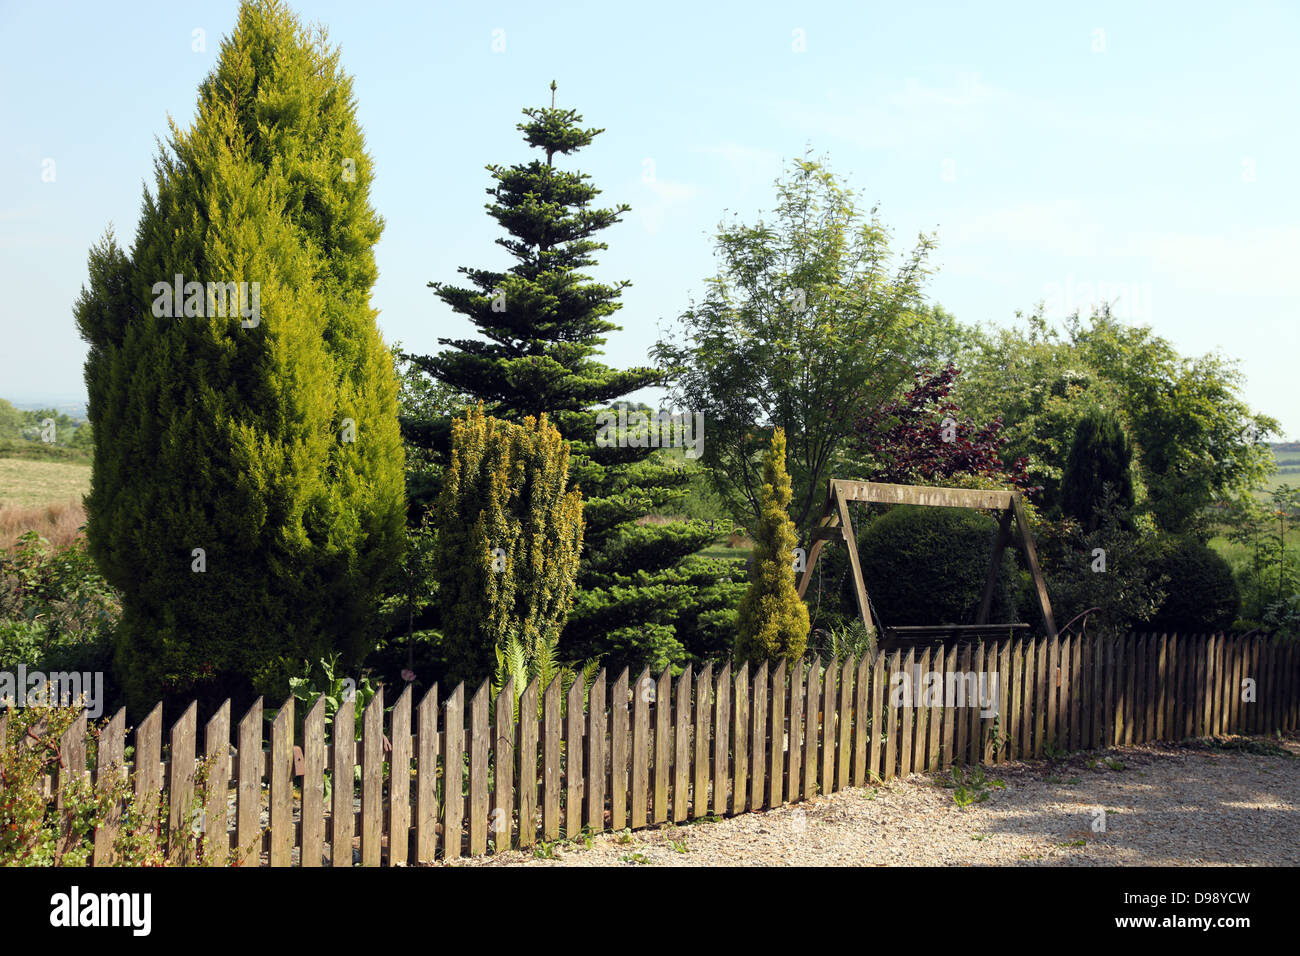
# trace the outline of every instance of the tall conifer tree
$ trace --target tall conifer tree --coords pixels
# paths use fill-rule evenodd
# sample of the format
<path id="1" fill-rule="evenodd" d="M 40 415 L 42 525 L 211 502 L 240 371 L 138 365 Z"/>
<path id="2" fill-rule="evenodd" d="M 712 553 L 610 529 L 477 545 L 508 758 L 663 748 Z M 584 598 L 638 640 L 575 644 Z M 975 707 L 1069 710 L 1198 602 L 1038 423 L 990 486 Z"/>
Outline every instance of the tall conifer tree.
<path id="1" fill-rule="evenodd" d="M 172 124 L 170 141 L 156 161 L 156 193 L 146 194 L 134 248 L 126 255 L 110 235 L 90 253 L 90 282 L 75 307 L 79 329 L 91 346 L 85 369 L 95 441 L 92 489 L 87 501 L 89 545 L 107 577 L 124 594 L 116 667 L 133 706 L 145 707 L 159 694 L 285 694 L 287 676 L 334 649 L 354 666 L 369 648 L 379 588 L 401 555 L 403 450 L 397 420 L 395 373 L 368 299 L 376 274 L 373 249 L 383 225 L 367 198 L 371 173 L 347 76 L 323 33 L 305 30 L 283 4 L 268 0 L 242 4 L 234 33 L 223 42 L 217 66 L 200 87 L 197 119 L 187 131 Z M 236 283 L 242 310 L 223 300 L 224 283 Z"/>
<path id="2" fill-rule="evenodd" d="M 596 447 L 596 413 L 640 388 L 664 383 L 664 373 L 647 366 L 618 371 L 598 361 L 607 334 L 620 328 L 608 318 L 621 307 L 620 295 L 631 283 L 602 284 L 580 271 L 595 264 L 594 253 L 608 247 L 591 237 L 619 221 L 629 207 L 595 208 L 592 202 L 599 193 L 586 174 L 557 168 L 556 161 L 590 144 L 603 129 L 583 128 L 577 111 L 554 107 L 554 82 L 551 107 L 522 110 L 528 121 L 517 124 L 527 144 L 543 154 L 527 163 L 487 167 L 494 181 L 486 209 L 510 235 L 495 240 L 517 260 L 506 272 L 460 267 L 469 287 L 430 283 L 439 299 L 467 318 L 485 339 L 438 339 L 445 349 L 435 356 L 411 356 L 416 365 L 457 392 L 481 399 L 492 416 L 516 421 L 545 412 L 573 446 L 571 477 L 584 496 L 585 542 L 575 603 L 560 646 L 566 658 L 602 655 L 604 664 L 661 667 L 727 649 L 745 572 L 732 563 L 690 558 L 715 535 L 700 522 L 637 525 L 637 519 L 685 494 L 687 473 L 647 447 Z M 407 422 L 408 441 L 425 447 L 440 443 L 446 422 Z"/>

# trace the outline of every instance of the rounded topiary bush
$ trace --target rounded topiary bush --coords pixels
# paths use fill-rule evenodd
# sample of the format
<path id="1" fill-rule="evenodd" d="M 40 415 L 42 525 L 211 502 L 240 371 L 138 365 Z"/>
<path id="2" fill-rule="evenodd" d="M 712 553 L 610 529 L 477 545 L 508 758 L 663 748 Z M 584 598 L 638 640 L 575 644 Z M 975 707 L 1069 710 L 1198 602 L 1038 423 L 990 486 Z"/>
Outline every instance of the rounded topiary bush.
<path id="1" fill-rule="evenodd" d="M 1148 625 L 1151 630 L 1181 634 L 1212 633 L 1229 629 L 1236 619 L 1241 607 L 1240 593 L 1230 566 L 1225 559 L 1210 547 L 1192 538 L 1170 536 L 1159 543 L 1156 557 L 1151 566 L 1151 574 L 1158 579 L 1162 574 L 1168 578 L 1164 586 L 1167 597 Z"/>
<path id="2" fill-rule="evenodd" d="M 916 506 L 897 506 L 872 522 L 860 534 L 858 544 L 867 590 L 884 627 L 937 624 L 969 624 L 975 621 L 992 551 L 997 522 L 987 514 L 970 510 Z M 1010 547 L 1005 551 L 988 623 L 1007 623 L 1014 615 L 1014 560 Z M 846 576 L 847 599 L 852 607 L 852 576 Z"/>

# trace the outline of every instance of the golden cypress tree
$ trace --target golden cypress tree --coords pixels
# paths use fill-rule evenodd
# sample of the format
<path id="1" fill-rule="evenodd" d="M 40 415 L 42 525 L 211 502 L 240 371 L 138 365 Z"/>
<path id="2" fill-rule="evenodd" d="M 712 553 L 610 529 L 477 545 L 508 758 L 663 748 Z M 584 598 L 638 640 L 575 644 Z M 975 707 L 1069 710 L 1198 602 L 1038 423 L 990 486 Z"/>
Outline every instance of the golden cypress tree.
<path id="1" fill-rule="evenodd" d="M 569 448 L 545 414 L 517 425 L 486 416 L 481 403 L 453 423 L 451 458 L 435 513 L 434 577 L 437 582 L 444 655 L 453 667 L 448 680 L 478 681 L 496 671 L 498 650 L 513 638 L 528 652 L 555 643 L 572 604 L 583 533 L 581 492 L 568 488 Z"/>
<path id="2" fill-rule="evenodd" d="M 776 428 L 763 464 L 763 485 L 760 492 L 760 522 L 756 532 L 749 587 L 740 605 L 735 653 L 738 662 L 746 661 L 756 664 L 766 661 L 773 663 L 783 658 L 792 662 L 801 657 L 806 647 L 810 624 L 808 609 L 797 594 L 793 565 L 793 551 L 796 545 L 796 532 L 787 510 L 792 496 L 791 480 L 785 465 L 786 445 L 784 429 Z"/>

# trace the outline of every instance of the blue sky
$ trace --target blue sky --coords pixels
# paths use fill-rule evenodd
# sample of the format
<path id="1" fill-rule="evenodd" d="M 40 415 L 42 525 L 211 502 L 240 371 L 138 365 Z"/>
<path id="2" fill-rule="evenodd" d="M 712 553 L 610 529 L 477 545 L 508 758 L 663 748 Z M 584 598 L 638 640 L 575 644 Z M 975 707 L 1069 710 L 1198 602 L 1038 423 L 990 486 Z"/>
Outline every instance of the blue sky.
<path id="1" fill-rule="evenodd" d="M 386 220 L 374 297 L 384 335 L 414 351 L 437 351 L 436 338 L 469 331 L 424 285 L 430 280 L 455 280 L 457 266 L 507 266 L 495 224 L 483 211 L 486 165 L 531 158 L 514 127 L 524 106 L 546 104 L 554 77 L 559 101 L 607 131 L 576 158 L 610 203 L 628 202 L 633 212 L 602 236 L 610 245 L 594 275 L 603 280 L 631 279 L 606 358 L 613 365 L 647 364 L 649 347 L 714 270 L 711 235 L 726 209 L 752 220 L 773 204 L 772 184 L 785 162 L 812 147 L 892 226 L 900 249 L 924 229 L 940 236 L 928 295 L 965 321 L 1005 324 L 1043 299 L 1054 314 L 1110 295 L 1121 318 L 1152 325 L 1188 355 L 1217 349 L 1240 360 L 1250 404 L 1281 419 L 1287 437 L 1300 438 L 1294 364 L 1300 352 L 1300 190 L 1297 186 L 1300 6 L 1276 4 L 907 5 L 903 4 L 402 4 L 300 1 L 293 6 L 305 20 L 325 23 L 351 74 L 377 176 L 371 200 Z M 0 3 L 0 395 L 15 400 L 80 399 L 83 349 L 70 310 L 85 277 L 86 252 L 110 222 L 129 246 L 166 116 L 190 123 L 197 89 L 234 22 L 238 3 Z"/>

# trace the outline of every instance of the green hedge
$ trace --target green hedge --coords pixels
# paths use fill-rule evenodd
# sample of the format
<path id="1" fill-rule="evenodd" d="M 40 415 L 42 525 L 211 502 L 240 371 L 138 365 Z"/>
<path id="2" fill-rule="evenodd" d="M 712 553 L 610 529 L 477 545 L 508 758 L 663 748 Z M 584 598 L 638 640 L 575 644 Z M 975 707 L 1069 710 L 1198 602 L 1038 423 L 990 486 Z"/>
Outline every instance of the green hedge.
<path id="1" fill-rule="evenodd" d="M 1241 595 L 1230 566 L 1225 559 L 1208 546 L 1192 538 L 1170 536 L 1159 543 L 1157 557 L 1150 569 L 1153 576 L 1165 575 L 1168 579 L 1164 586 L 1167 597 L 1148 625 L 1149 630 L 1183 634 L 1220 632 L 1230 628 L 1241 610 Z"/>
<path id="2" fill-rule="evenodd" d="M 975 623 L 998 523 L 989 515 L 971 510 L 899 505 L 870 523 L 859 533 L 858 546 L 868 593 L 884 626 Z M 1015 559 L 1010 547 L 1005 551 L 988 623 L 1006 623 L 1014 618 Z M 853 605 L 851 575 L 845 575 L 846 600 Z"/>

